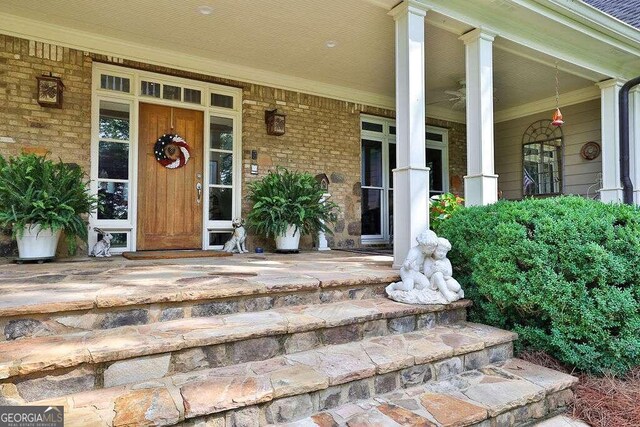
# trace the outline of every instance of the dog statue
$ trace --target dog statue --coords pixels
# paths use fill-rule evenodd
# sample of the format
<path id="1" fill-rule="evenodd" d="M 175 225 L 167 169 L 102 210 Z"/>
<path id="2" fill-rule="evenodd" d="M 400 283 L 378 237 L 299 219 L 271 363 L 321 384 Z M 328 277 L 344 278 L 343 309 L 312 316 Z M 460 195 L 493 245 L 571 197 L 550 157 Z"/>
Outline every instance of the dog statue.
<path id="1" fill-rule="evenodd" d="M 96 227 L 95 226 L 94 230 L 103 235 L 102 239 L 97 242 L 93 247 L 91 251 L 90 256 L 99 257 L 111 257 L 110 249 L 111 245 L 111 241 L 113 237 L 110 233 L 104 231 Z"/>
<path id="2" fill-rule="evenodd" d="M 244 220 L 240 218 L 236 218 L 232 221 L 232 225 L 234 229 L 233 233 L 231 237 L 224 245 L 223 250 L 230 253 L 246 253 L 250 252 L 246 248 L 246 231 L 244 227 Z"/>

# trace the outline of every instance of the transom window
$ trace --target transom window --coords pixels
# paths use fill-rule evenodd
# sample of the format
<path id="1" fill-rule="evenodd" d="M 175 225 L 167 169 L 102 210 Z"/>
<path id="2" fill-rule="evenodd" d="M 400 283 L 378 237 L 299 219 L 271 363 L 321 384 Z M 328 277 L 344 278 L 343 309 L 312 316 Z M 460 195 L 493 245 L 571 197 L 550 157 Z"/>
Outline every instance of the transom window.
<path id="1" fill-rule="evenodd" d="M 563 189 L 563 166 L 562 162 L 563 152 L 563 137 L 562 128 L 551 125 L 551 120 L 540 120 L 530 125 L 524 133 L 522 142 L 523 154 L 523 195 L 537 195 L 560 194 Z"/>

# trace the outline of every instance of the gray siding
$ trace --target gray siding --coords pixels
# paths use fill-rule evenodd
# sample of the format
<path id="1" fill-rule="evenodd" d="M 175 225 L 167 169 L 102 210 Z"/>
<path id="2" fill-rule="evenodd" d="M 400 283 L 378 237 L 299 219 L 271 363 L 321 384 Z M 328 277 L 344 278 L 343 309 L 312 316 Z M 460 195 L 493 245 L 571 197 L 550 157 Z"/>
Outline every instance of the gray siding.
<path id="1" fill-rule="evenodd" d="M 600 116 L 600 99 L 561 108 L 565 122 L 563 126 L 564 140 L 564 194 L 573 194 L 594 196 L 596 191 L 600 187 L 597 183 L 601 172 L 601 156 L 591 161 L 587 161 L 580 156 L 580 149 L 586 142 L 593 141 L 601 143 Z M 509 199 L 518 199 L 522 197 L 522 136 L 529 125 L 538 120 L 551 118 L 552 111 L 550 111 L 495 124 L 495 164 L 496 172 L 499 176 L 498 187 L 503 193 L 503 197 Z"/>

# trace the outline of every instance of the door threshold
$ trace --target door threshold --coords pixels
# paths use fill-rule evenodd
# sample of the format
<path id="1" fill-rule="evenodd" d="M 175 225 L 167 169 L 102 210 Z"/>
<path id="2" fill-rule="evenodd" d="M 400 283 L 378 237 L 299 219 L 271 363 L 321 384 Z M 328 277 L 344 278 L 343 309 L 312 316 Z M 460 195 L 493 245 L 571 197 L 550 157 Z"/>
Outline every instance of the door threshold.
<path id="1" fill-rule="evenodd" d="M 125 252 L 121 253 L 123 257 L 130 260 L 141 260 L 164 259 L 197 258 L 210 257 L 228 257 L 234 254 L 222 251 L 210 250 L 149 250 L 147 251 Z"/>

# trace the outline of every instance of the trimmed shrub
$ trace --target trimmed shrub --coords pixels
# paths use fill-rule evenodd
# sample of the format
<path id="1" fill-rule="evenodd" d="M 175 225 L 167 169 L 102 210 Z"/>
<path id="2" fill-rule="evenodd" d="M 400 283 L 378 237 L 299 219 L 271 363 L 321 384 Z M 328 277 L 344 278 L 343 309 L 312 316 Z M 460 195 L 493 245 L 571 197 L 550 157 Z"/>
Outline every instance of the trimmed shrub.
<path id="1" fill-rule="evenodd" d="M 457 212 L 440 226 L 439 233 L 451 241 L 453 248 L 449 255 L 454 267 L 454 274 L 475 304 L 471 312 L 472 320 L 515 331 L 521 335 L 516 349 L 529 348 L 542 350 L 581 370 L 596 373 L 623 373 L 640 363 L 640 211 L 632 206 L 607 204 L 578 197 L 559 197 L 544 199 L 530 199 L 518 202 L 502 201 L 490 206 L 466 208 Z"/>

